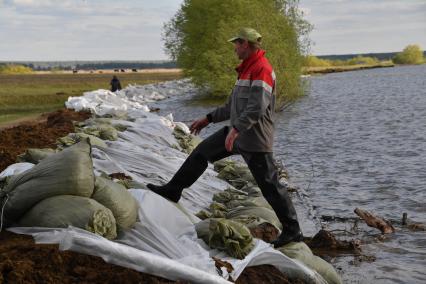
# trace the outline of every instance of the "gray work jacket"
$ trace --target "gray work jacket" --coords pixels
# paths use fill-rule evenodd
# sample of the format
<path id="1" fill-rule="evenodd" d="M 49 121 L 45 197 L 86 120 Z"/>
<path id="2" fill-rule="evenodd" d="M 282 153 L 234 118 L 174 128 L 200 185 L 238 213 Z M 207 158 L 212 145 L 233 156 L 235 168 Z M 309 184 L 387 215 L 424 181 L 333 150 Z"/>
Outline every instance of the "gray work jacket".
<path id="1" fill-rule="evenodd" d="M 238 130 L 239 135 L 235 141 L 234 146 L 236 150 L 240 149 L 249 152 L 272 152 L 274 136 L 274 124 L 275 94 L 275 75 L 272 67 L 264 56 L 265 52 L 263 50 L 259 50 L 247 59 L 236 69 L 239 75 L 231 94 L 226 104 L 209 113 L 207 117 L 210 121 L 216 123 L 230 119 L 230 126 Z"/>

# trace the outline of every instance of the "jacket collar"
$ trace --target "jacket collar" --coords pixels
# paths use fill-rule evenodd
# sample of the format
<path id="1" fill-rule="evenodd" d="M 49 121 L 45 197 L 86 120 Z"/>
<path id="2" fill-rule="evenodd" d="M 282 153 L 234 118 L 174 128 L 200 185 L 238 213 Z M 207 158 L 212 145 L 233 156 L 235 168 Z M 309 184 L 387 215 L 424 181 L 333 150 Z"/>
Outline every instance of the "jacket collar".
<path id="1" fill-rule="evenodd" d="M 238 73 L 239 74 L 243 73 L 246 70 L 255 62 L 260 58 L 264 56 L 265 52 L 264 50 L 259 49 L 248 57 L 249 58 L 244 59 L 240 65 L 235 69 Z"/>

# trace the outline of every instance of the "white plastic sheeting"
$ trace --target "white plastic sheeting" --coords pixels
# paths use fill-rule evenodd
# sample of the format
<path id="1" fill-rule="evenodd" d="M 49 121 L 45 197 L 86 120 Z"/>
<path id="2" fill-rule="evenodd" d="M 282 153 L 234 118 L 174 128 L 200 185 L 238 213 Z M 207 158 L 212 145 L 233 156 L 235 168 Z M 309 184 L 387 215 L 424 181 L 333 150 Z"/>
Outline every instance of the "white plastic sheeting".
<path id="1" fill-rule="evenodd" d="M 16 175 L 26 171 L 30 169 L 35 166 L 34 164 L 25 162 L 23 163 L 19 163 L 13 164 L 7 167 L 4 171 L 0 173 L 0 180 L 1 180 L 9 176 Z"/>
<path id="2" fill-rule="evenodd" d="M 194 224 L 200 220 L 193 214 L 208 207 L 214 194 L 225 189 L 230 185 L 216 177 L 217 173 L 210 167 L 194 185 L 184 191 L 182 198 L 178 205 L 170 202 L 148 190 L 132 188 L 131 192 L 140 205 L 139 216 L 140 221 L 131 229 L 121 233 L 116 241 L 110 241 L 86 231 L 74 228 L 62 229 L 30 228 L 9 228 L 14 232 L 34 235 L 36 242 L 49 243 L 59 243 L 61 248 L 101 257 L 108 262 L 174 280 L 180 279 L 198 283 L 225 283 L 229 275 L 236 280 L 246 266 L 269 264 L 273 265 L 291 277 L 303 279 L 309 283 L 325 283 L 320 275 L 296 261 L 273 249 L 270 244 L 257 240 L 254 248 L 246 258 L 242 260 L 231 258 L 224 253 L 208 248 L 204 242 L 197 238 Z M 99 115 L 108 114 L 118 116 L 126 115 L 130 120 L 113 119 L 111 124 L 119 124 L 127 126 L 127 130 L 119 133 L 118 141 L 106 141 L 108 148 L 93 148 L 92 156 L 96 175 L 102 172 L 109 174 L 119 172 L 124 173 L 143 185 L 150 183 L 163 183 L 169 180 L 188 156 L 180 148 L 172 133 L 175 124 L 171 115 L 164 117 L 148 112 L 144 103 L 167 96 L 162 94 L 167 91 L 167 84 L 163 83 L 157 90 L 154 84 L 146 87 L 129 87 L 120 92 L 114 93 L 103 90 L 85 93 L 84 97 L 70 98 L 66 106 L 77 110 L 88 109 Z M 212 256 L 218 257 L 231 263 L 235 269 L 230 275 L 223 269 L 221 278 L 216 271 Z M 183 88 L 188 88 L 187 84 L 179 83 Z"/>

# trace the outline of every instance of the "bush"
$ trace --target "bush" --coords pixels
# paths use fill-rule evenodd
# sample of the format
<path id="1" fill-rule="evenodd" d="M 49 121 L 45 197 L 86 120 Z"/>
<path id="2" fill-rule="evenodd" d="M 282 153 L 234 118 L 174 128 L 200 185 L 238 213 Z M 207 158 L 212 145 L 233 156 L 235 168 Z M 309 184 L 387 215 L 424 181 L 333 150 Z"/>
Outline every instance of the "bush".
<path id="1" fill-rule="evenodd" d="M 304 66 L 309 67 L 327 67 L 331 66 L 331 64 L 329 60 L 321 59 L 315 56 L 308 56 L 305 58 L 304 65 Z"/>
<path id="2" fill-rule="evenodd" d="M 370 57 L 358 56 L 347 60 L 347 65 L 360 65 L 358 64 L 367 65 L 375 65 L 380 63 L 380 62 L 377 58 L 373 57 Z"/>
<path id="3" fill-rule="evenodd" d="M 303 21 L 295 8 L 297 1 L 264 0 L 245 1 L 241 0 L 231 0 L 227 1 L 217 0 L 185 0 L 177 14 L 165 26 L 163 38 L 165 42 L 166 51 L 178 64 L 197 86 L 202 87 L 210 94 L 217 96 L 227 96 L 230 92 L 236 77 L 234 69 L 238 63 L 231 43 L 227 42 L 241 27 L 253 27 L 263 35 L 262 46 L 267 52 L 267 56 L 274 68 L 277 78 L 277 96 L 289 101 L 302 94 L 300 83 L 301 68 L 303 61 L 301 50 L 305 48 L 307 44 L 303 45 L 302 36 L 309 32 L 310 25 Z"/>
<path id="4" fill-rule="evenodd" d="M 423 52 L 420 47 L 419 45 L 408 45 L 408 46 L 404 48 L 404 50 L 396 55 L 392 60 L 395 64 L 421 64 L 425 62 L 425 60 L 423 56 Z"/>
<path id="5" fill-rule="evenodd" d="M 0 74 L 28 74 L 33 72 L 34 71 L 30 68 L 22 65 L 8 64 L 4 64 L 6 65 L 0 65 Z"/>

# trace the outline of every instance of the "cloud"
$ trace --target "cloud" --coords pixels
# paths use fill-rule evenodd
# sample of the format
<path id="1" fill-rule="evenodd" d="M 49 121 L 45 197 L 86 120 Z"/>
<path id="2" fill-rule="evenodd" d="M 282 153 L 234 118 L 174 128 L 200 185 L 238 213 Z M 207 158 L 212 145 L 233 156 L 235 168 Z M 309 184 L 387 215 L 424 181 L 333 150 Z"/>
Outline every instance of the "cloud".
<path id="1" fill-rule="evenodd" d="M 168 59 L 163 51 L 163 45 L 161 39 L 162 26 L 177 10 L 182 0 L 164 0 L 159 4 L 155 1 L 144 0 L 136 1 L 127 0 L 123 1 L 99 0 L 64 0 L 60 1 L 46 0 L 0 0 L 0 33 L 8 36 L 0 46 L 0 60 L 108 60 L 117 59 L 140 60 Z"/>
<path id="2" fill-rule="evenodd" d="M 310 0 L 301 0 L 301 7 L 304 9 L 309 9 L 310 13 L 305 14 L 305 18 L 314 25 L 314 29 L 311 34 L 311 37 L 316 44 L 313 48 L 313 54 L 330 54 L 343 53 L 370 52 L 397 51 L 402 49 L 406 45 L 410 43 L 418 42 L 426 48 L 426 37 L 423 36 L 426 32 L 426 2 L 422 0 L 401 1 L 393 0 L 383 0 L 369 1 L 365 0 L 351 1 L 346 0 L 338 1 L 332 1 L 324 0 L 320 1 Z"/>

